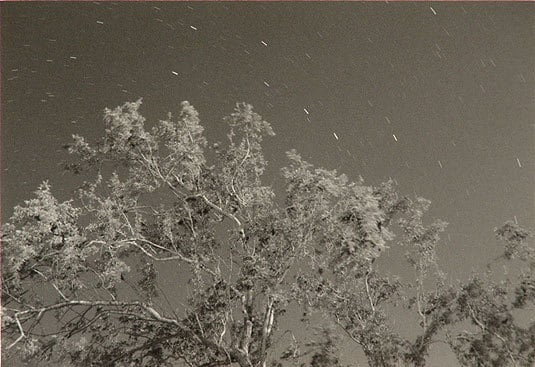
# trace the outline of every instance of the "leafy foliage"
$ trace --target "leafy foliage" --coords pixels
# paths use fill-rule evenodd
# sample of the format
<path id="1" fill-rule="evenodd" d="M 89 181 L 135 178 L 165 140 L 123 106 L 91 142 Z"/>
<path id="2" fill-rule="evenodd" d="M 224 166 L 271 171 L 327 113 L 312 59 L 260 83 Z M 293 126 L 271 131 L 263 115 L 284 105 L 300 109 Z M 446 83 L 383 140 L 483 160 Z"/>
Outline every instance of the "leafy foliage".
<path id="1" fill-rule="evenodd" d="M 280 199 L 261 180 L 267 164 L 262 147 L 263 139 L 275 135 L 270 125 L 247 104 L 239 104 L 224 121 L 229 127 L 228 142 L 208 145 L 197 111 L 185 101 L 177 118 L 171 115 L 147 129 L 140 100 L 104 111 L 105 132 L 101 140 L 91 143 L 76 134 L 67 148 L 73 157 L 65 168 L 95 179 L 83 183 L 72 200 L 59 202 L 46 182 L 39 187 L 34 198 L 15 208 L 12 218 L 2 228 L 2 346 L 4 357 L 14 353 L 24 358 L 78 366 L 224 366 L 343 366 L 340 345 L 350 343 L 360 347 L 371 366 L 425 365 L 430 345 L 444 334 L 462 365 L 533 365 L 535 325 L 524 329 L 515 322 L 514 310 L 525 310 L 534 303 L 533 252 L 528 242 L 531 233 L 512 222 L 496 230 L 497 237 L 505 241 L 505 253 L 497 261 L 518 261 L 527 266 L 514 281 L 498 286 L 491 275 L 476 277 L 458 287 L 447 285 L 438 265 L 437 248 L 446 224 L 438 220 L 426 225 L 424 217 L 431 202 L 421 198 L 412 199 L 399 195 L 391 181 L 373 187 L 333 171 L 315 167 L 294 151 L 287 152 L 289 164 L 281 170 L 286 190 Z M 380 272 L 376 262 L 392 246 L 404 246 L 415 279 L 408 281 Z M 414 311 L 420 322 L 420 333 L 409 340 L 396 330 L 391 310 Z M 301 334 L 310 328 L 318 329 L 317 337 Z M 475 331 L 457 331 L 468 322 Z M 301 311 L 304 317 L 288 323 Z"/>
<path id="2" fill-rule="evenodd" d="M 531 236 L 530 232 L 515 223 L 507 222 L 501 227 L 495 230 L 496 237 L 505 242 L 503 258 L 507 261 L 519 256 L 520 262 L 516 264 L 521 276 L 497 284 L 487 277 L 479 277 L 475 276 L 459 291 L 457 314 L 460 319 L 467 320 L 476 328 L 472 332 L 465 331 L 452 338 L 450 342 L 460 362 L 465 366 L 501 366 L 505 365 L 526 366 L 532 366 L 535 362 L 535 324 L 531 319 L 531 325 L 521 326 L 515 318 L 515 311 L 535 306 L 535 282 L 533 271 L 535 264 L 533 248 L 528 246 L 526 240 Z"/>

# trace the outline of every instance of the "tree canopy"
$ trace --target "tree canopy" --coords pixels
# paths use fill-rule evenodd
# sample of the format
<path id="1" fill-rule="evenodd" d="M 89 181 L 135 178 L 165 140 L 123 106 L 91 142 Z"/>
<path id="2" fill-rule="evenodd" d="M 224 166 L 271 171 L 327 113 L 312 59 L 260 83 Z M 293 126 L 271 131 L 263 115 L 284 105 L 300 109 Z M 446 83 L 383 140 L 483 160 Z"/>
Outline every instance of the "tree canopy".
<path id="1" fill-rule="evenodd" d="M 247 104 L 239 104 L 225 120 L 229 130 L 226 142 L 208 143 L 196 109 L 186 101 L 181 103 L 181 113 L 149 125 L 139 111 L 140 100 L 104 111 L 105 130 L 102 139 L 91 143 L 76 134 L 66 148 L 72 156 L 65 168 L 86 179 L 69 201 L 59 201 L 46 181 L 37 190 L 33 198 L 14 208 L 12 217 L 2 226 L 2 358 L 14 355 L 26 359 L 78 366 L 231 366 L 252 367 L 283 366 L 340 366 L 352 363 L 343 360 L 339 346 L 349 344 L 359 348 L 371 366 L 424 366 L 432 344 L 439 342 L 451 348 L 462 366 L 532 366 L 535 362 L 535 323 L 532 316 L 535 299 L 534 260 L 529 231 L 510 221 L 494 231 L 504 246 L 503 256 L 490 263 L 488 271 L 456 284 L 449 284 L 439 266 L 436 249 L 447 223 L 425 219 L 430 201 L 401 195 L 391 180 L 376 186 L 310 164 L 295 151 L 287 152 L 287 165 L 280 172 L 284 189 L 279 192 L 261 182 L 267 163 L 262 150 L 263 139 L 275 136 L 272 127 Z M 379 271 L 376 260 L 394 246 L 404 246 L 414 278 L 404 279 Z M 394 327 L 397 312 L 413 312 L 420 321 L 409 338 Z M 512 270 L 505 278 L 495 272 L 502 264 L 511 264 Z"/>

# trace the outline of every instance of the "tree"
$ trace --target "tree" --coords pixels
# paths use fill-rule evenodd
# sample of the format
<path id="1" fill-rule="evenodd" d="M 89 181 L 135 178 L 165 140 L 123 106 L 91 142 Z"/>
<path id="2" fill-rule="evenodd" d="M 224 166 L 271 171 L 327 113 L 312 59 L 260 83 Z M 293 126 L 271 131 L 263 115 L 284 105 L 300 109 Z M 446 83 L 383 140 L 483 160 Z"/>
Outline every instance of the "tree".
<path id="1" fill-rule="evenodd" d="M 262 151 L 262 139 L 275 135 L 271 126 L 247 104 L 240 104 L 225 120 L 230 130 L 227 143 L 207 144 L 197 111 L 187 102 L 182 103 L 179 117 L 169 116 L 148 129 L 139 111 L 141 100 L 104 111 L 105 137 L 91 144 L 77 134 L 67 148 L 74 158 L 65 168 L 87 178 L 72 200 L 59 202 L 46 182 L 39 187 L 34 198 L 17 207 L 2 231 L 2 348 L 4 356 L 15 353 L 25 358 L 83 366 L 273 366 L 299 365 L 342 366 L 337 349 L 342 341 L 361 346 L 370 366 L 423 365 L 436 335 L 447 333 L 450 344 L 463 365 L 530 365 L 534 360 L 534 325 L 527 329 L 515 325 L 511 309 L 526 307 L 535 300 L 532 270 L 521 274 L 512 301 L 487 278 L 488 287 L 475 278 L 464 286 L 447 286 L 438 268 L 435 248 L 446 223 L 437 220 L 426 227 L 423 217 L 430 203 L 422 198 L 411 199 L 398 195 L 392 182 L 373 187 L 326 169 L 315 168 L 294 151 L 287 152 L 289 164 L 282 169 L 285 191 L 279 196 L 260 180 L 267 164 Z M 414 271 L 416 281 L 407 283 L 379 272 L 375 262 L 394 241 L 396 233 L 408 250 L 407 258 Z M 517 225 L 508 224 L 496 233 L 507 242 L 504 260 L 521 259 L 533 266 L 532 253 L 526 241 L 531 234 Z M 409 341 L 393 328 L 389 307 L 414 309 L 420 319 L 421 332 Z M 456 325 L 469 320 L 480 330 L 453 335 Z M 325 325 L 314 337 L 300 335 L 304 325 Z M 290 321 L 299 312 L 303 312 L 302 319 Z"/>
<path id="2" fill-rule="evenodd" d="M 461 320 L 468 320 L 473 327 L 473 331 L 463 331 L 454 336 L 450 337 L 450 343 L 459 360 L 463 366 L 501 366 L 505 365 L 524 366 L 532 366 L 535 362 L 535 322 L 533 318 L 533 305 L 535 305 L 535 261 L 533 247 L 528 246 L 526 242 L 531 233 L 513 222 L 508 222 L 495 230 L 496 237 L 505 243 L 505 251 L 496 261 L 504 260 L 509 261 L 517 259 L 513 269 L 516 268 L 517 276 L 498 282 L 492 280 L 490 271 L 482 276 L 473 276 L 468 283 L 461 287 L 457 299 L 457 306 L 456 313 Z M 523 317 L 526 327 L 519 326 L 514 317 L 524 310 L 528 310 L 531 305 L 531 310 Z M 494 264 L 490 263 L 489 268 Z"/>

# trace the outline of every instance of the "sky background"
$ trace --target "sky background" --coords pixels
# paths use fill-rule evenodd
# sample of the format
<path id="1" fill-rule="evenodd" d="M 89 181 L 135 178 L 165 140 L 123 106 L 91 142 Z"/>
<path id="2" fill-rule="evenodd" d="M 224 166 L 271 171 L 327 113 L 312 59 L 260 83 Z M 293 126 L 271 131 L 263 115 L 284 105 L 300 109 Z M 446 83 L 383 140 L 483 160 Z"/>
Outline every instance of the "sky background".
<path id="1" fill-rule="evenodd" d="M 10 216 L 13 206 L 28 198 L 42 181 L 49 178 L 57 197 L 67 199 L 76 181 L 61 172 L 61 162 L 67 158 L 63 146 L 74 132 L 90 139 L 103 134 L 103 109 L 143 97 L 142 113 L 149 122 L 164 118 L 168 112 L 178 113 L 182 99 L 190 101 L 198 110 L 210 141 L 224 140 L 227 129 L 221 118 L 232 112 L 236 102 L 248 102 L 273 126 L 277 136 L 266 141 L 266 157 L 271 163 L 264 182 L 277 185 L 279 169 L 286 163 L 284 152 L 295 147 L 311 163 L 348 174 L 352 179 L 361 176 L 372 186 L 390 178 L 397 180 L 401 194 L 420 195 L 433 201 L 430 215 L 450 222 L 440 253 L 442 267 L 454 277 L 463 278 L 500 253 L 500 246 L 493 238 L 493 228 L 509 220 L 535 228 L 535 197 L 533 188 L 535 169 L 535 4 L 526 3 L 241 3 L 18 3 L 1 3 L 2 58 L 1 185 L 3 218 Z M 394 249 L 387 264 L 395 271 L 400 261 Z"/>

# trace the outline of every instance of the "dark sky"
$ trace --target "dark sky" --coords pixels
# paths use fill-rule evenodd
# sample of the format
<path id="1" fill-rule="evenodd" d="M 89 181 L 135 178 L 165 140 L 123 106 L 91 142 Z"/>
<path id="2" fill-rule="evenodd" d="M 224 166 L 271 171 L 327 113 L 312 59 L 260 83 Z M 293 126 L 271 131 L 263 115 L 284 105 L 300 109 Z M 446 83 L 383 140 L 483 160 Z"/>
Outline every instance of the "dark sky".
<path id="1" fill-rule="evenodd" d="M 294 147 L 308 160 L 327 169 L 338 169 L 354 178 L 360 175 L 371 185 L 393 177 L 404 194 L 418 194 L 433 201 L 431 214 L 451 223 L 441 252 L 443 269 L 462 278 L 500 252 L 491 232 L 506 220 L 516 220 L 521 224 L 535 228 L 534 172 L 535 160 L 535 15 L 533 3 L 255 3 L 1 3 L 2 23 L 2 213 L 9 216 L 12 206 L 28 197 L 43 179 L 49 178 L 59 197 L 66 199 L 72 178 L 60 174 L 60 164 L 66 153 L 60 148 L 75 132 L 90 138 L 103 134 L 102 109 L 144 97 L 142 112 L 151 122 L 179 110 L 179 101 L 189 100 L 199 111 L 210 140 L 225 140 L 226 128 L 221 119 L 232 111 L 235 102 L 248 101 L 274 128 L 277 136 L 266 142 L 266 154 L 272 165 L 265 182 L 276 183 L 278 169 L 285 163 L 284 152 Z M 392 269 L 398 266 L 392 257 Z"/>

